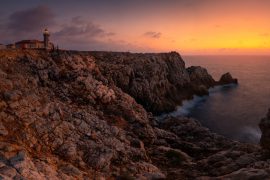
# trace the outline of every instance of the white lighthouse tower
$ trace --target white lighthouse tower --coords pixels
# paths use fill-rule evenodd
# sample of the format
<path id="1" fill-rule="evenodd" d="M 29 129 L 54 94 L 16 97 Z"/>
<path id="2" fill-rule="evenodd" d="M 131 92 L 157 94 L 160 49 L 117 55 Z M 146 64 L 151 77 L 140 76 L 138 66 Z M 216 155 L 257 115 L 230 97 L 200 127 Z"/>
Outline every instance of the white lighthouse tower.
<path id="1" fill-rule="evenodd" d="M 43 33 L 44 39 L 44 49 L 48 50 L 49 48 L 50 50 L 49 44 L 49 40 L 50 34 L 47 28 L 46 28 Z"/>

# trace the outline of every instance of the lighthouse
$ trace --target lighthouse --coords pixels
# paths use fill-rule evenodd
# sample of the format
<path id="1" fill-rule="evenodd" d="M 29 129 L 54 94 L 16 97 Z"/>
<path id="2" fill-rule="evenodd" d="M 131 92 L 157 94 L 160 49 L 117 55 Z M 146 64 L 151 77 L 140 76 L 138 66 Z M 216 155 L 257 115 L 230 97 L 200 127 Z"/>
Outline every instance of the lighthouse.
<path id="1" fill-rule="evenodd" d="M 50 34 L 47 28 L 46 28 L 43 33 L 44 39 L 44 49 L 50 49 L 49 44 L 49 40 Z"/>

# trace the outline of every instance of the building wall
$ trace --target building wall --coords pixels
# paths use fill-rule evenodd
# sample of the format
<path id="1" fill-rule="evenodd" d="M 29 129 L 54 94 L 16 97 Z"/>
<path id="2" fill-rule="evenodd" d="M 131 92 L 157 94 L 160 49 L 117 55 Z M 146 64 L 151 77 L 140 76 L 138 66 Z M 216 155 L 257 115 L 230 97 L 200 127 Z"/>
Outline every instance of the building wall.
<path id="1" fill-rule="evenodd" d="M 20 44 L 16 44 L 16 48 L 31 49 L 33 49 L 44 48 L 44 44 L 42 43 L 18 43 Z"/>
<path id="2" fill-rule="evenodd" d="M 14 48 L 23 49 L 44 49 L 44 47 L 45 47 L 43 42 L 27 42 L 23 43 L 16 43 Z M 49 44 L 49 48 L 47 49 L 52 49 L 54 48 L 54 44 L 50 42 Z M 11 48 L 10 46 L 9 48 Z"/>
<path id="3" fill-rule="evenodd" d="M 0 45 L 0 49 L 6 49 L 6 46 L 4 45 Z"/>

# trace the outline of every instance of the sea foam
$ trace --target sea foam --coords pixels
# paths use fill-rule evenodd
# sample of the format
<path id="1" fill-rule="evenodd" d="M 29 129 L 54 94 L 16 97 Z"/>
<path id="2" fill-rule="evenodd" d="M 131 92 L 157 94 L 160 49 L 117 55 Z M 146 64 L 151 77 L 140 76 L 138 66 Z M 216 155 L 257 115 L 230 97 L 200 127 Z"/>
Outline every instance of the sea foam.
<path id="1" fill-rule="evenodd" d="M 163 114 L 157 118 L 160 120 L 161 120 L 169 116 L 172 117 L 185 117 L 189 116 L 192 112 L 192 110 L 196 107 L 200 105 L 207 100 L 208 96 L 200 96 L 194 95 L 192 99 L 183 101 L 181 106 L 177 106 L 175 111 L 168 113 Z M 234 84 L 230 84 L 226 85 L 222 85 L 216 86 L 212 88 L 209 89 L 209 96 L 210 96 L 215 93 L 217 93 L 224 90 L 228 88 L 231 88 L 237 86 Z"/>

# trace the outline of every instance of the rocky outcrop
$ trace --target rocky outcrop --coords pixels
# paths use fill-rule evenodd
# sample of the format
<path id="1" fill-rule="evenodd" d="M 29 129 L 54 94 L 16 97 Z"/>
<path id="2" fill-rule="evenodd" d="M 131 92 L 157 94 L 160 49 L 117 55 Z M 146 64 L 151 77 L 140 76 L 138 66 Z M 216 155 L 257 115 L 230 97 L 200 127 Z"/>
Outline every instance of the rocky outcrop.
<path id="1" fill-rule="evenodd" d="M 108 79 L 110 83 L 115 85 L 133 97 L 138 103 L 143 105 L 147 110 L 157 114 L 162 112 L 166 112 L 174 110 L 176 102 L 180 102 L 188 96 L 190 97 L 192 93 L 187 89 L 190 89 L 188 86 L 190 79 L 188 72 L 185 69 L 185 64 L 179 54 L 174 52 L 170 53 L 152 54 L 141 54 L 121 53 L 99 52 L 90 53 L 95 57 L 96 61 L 100 68 L 101 73 Z"/>
<path id="2" fill-rule="evenodd" d="M 245 144 L 229 140 L 217 134 L 210 132 L 210 130 L 202 126 L 197 120 L 188 118 L 177 118 L 169 117 L 158 123 L 158 128 L 155 128 L 157 139 L 149 150 L 151 158 L 156 165 L 167 172 L 167 179 L 224 179 L 225 177 L 229 179 L 238 179 L 242 176 L 245 180 L 247 177 L 270 177 L 267 168 L 270 167 L 270 162 L 264 156 L 259 146 L 255 145 Z"/>
<path id="3" fill-rule="evenodd" d="M 219 85 L 232 84 L 238 84 L 238 80 L 232 77 L 232 76 L 229 72 L 224 74 L 223 74 L 218 82 Z"/>
<path id="4" fill-rule="evenodd" d="M 195 92 L 195 87 L 203 86 L 207 88 L 214 82 L 205 70 L 199 67 L 186 69 L 178 53 L 160 54 L 143 54 L 90 52 L 73 52 L 69 51 L 51 52 L 32 50 L 6 50 L 0 52 L 0 179 L 189 179 L 219 177 L 227 176 L 232 177 L 238 177 L 243 174 L 255 176 L 253 172 L 258 172 L 256 177 L 269 177 L 267 169 L 270 163 L 261 155 L 259 146 L 244 144 L 232 141 L 211 132 L 194 119 L 184 118 L 168 118 L 163 121 L 156 120 L 143 106 L 153 109 L 164 109 L 166 104 L 172 107 L 177 103 L 169 93 L 173 93 L 178 100 L 185 98 Z"/>
<path id="5" fill-rule="evenodd" d="M 261 120 L 259 124 L 259 126 L 261 130 L 262 134 L 261 136 L 260 143 L 263 149 L 264 148 L 266 150 L 270 151 L 270 110 L 269 110 L 266 117 Z"/>
<path id="6" fill-rule="evenodd" d="M 192 66 L 188 68 L 187 69 L 190 79 L 190 85 L 192 88 L 194 92 L 194 94 L 202 96 L 203 95 L 207 95 L 209 94 L 208 91 L 209 88 L 212 87 L 217 84 L 216 83 L 214 79 L 213 79 L 211 75 L 209 75 L 206 69 L 199 66 Z"/>
<path id="7" fill-rule="evenodd" d="M 214 86 L 216 82 L 215 81 L 212 77 L 213 76 L 209 75 L 206 69 L 199 66 L 192 66 L 188 68 L 187 69 L 190 79 L 192 85 L 197 86 L 203 85 L 204 86 L 207 88 L 209 88 Z"/>
<path id="8" fill-rule="evenodd" d="M 159 169 L 152 164 L 144 147 L 144 143 L 151 144 L 156 138 L 147 113 L 134 99 L 114 86 L 109 86 L 96 65 L 93 57 L 80 55 L 75 53 L 63 52 L 59 54 L 50 54 L 40 51 L 10 51 L 15 54 L 3 53 L 0 62 L 1 75 L 0 80 L 0 116 L 1 120 L 0 129 L 0 135 L 1 141 L 0 145 L 1 161 L 0 173 L 2 177 L 36 179 L 82 179 L 86 178 L 93 179 L 100 177 L 104 178 L 129 174 L 134 177 L 155 176 L 164 176 Z"/>
<path id="9" fill-rule="evenodd" d="M 168 53 L 146 54 L 119 53 L 105 52 L 91 52 L 90 55 L 94 56 L 102 74 L 108 79 L 110 84 L 113 84 L 122 89 L 126 93 L 132 96 L 139 104 L 143 105 L 145 109 L 155 114 L 158 114 L 175 110 L 175 107 L 180 104 L 183 100 L 192 98 L 194 94 L 199 95 L 208 95 L 208 88 L 212 87 L 218 84 L 208 73 L 206 69 L 198 66 L 193 66 L 186 69 L 184 61 L 178 53 L 174 52 Z M 223 84 L 227 84 L 224 80 Z"/>

